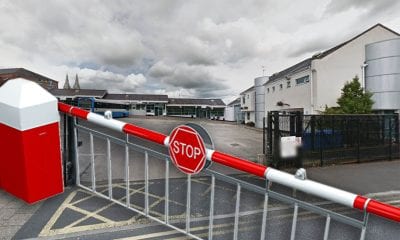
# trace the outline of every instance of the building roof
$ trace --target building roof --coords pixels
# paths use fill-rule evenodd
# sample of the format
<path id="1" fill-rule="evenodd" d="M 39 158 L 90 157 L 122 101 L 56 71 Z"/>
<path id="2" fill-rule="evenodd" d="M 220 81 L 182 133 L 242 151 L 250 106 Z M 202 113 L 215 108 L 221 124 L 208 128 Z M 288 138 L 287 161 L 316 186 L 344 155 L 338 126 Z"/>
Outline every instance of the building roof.
<path id="1" fill-rule="evenodd" d="M 381 27 L 393 33 L 398 36 L 400 36 L 400 34 L 379 23 L 378 23 L 363 32 L 348 40 L 327 50 L 320 53 L 314 55 L 310 58 L 308 58 L 294 65 L 279 72 L 273 74 L 265 84 L 265 85 L 272 82 L 276 81 L 276 80 L 303 70 L 311 67 L 311 61 L 315 59 L 321 59 L 325 57 L 346 45 L 351 42 L 355 40 L 366 33 L 377 27 Z"/>
<path id="2" fill-rule="evenodd" d="M 48 91 L 56 97 L 72 97 L 70 98 L 79 97 L 88 97 L 103 98 L 107 93 L 107 91 L 105 90 L 85 89 L 53 89 Z"/>
<path id="3" fill-rule="evenodd" d="M 311 64 L 312 58 L 308 58 L 296 64 L 277 73 L 274 73 L 265 84 L 270 83 L 276 81 L 276 80 L 292 74 L 303 70 L 309 68 L 310 68 Z"/>
<path id="4" fill-rule="evenodd" d="M 225 106 L 225 103 L 220 99 L 200 99 L 182 98 L 169 98 L 169 104 L 180 105 L 196 105 L 219 106 Z"/>
<path id="5" fill-rule="evenodd" d="M 103 98 L 106 100 L 116 100 L 135 101 L 142 101 L 147 102 L 145 101 L 158 102 L 168 102 L 168 96 L 166 95 L 146 94 L 108 94 Z"/>
<path id="6" fill-rule="evenodd" d="M 25 78 L 31 80 L 35 80 L 34 77 L 42 79 L 49 81 L 54 82 L 54 86 L 57 87 L 58 83 L 57 81 L 49 78 L 42 75 L 28 70 L 24 68 L 8 68 L 4 69 L 0 69 L 0 86 L 6 81 L 10 79 L 18 78 L 20 77 Z"/>
<path id="7" fill-rule="evenodd" d="M 255 86 L 253 86 L 240 93 L 240 95 L 241 95 L 250 91 L 251 91 L 255 90 Z"/>
<path id="8" fill-rule="evenodd" d="M 320 59 L 334 52 L 340 48 L 351 42 L 368 32 L 377 27 L 381 27 L 390 32 L 398 36 L 400 36 L 400 34 L 389 28 L 379 23 L 371 27 L 363 32 L 348 40 L 327 50 L 322 52 L 322 53 L 317 54 L 312 57 L 314 59 Z"/>
<path id="9" fill-rule="evenodd" d="M 231 106 L 236 105 L 241 103 L 240 98 L 237 98 L 228 104 L 227 105 L 227 106 Z"/>

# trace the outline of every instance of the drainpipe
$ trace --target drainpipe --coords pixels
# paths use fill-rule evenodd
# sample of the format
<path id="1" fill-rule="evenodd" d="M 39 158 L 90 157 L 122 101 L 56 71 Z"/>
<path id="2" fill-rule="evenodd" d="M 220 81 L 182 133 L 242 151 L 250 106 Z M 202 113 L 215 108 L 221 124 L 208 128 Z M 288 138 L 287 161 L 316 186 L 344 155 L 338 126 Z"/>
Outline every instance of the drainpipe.
<path id="1" fill-rule="evenodd" d="M 365 63 L 364 64 L 360 66 L 362 71 L 361 85 L 363 89 L 364 94 L 366 90 L 365 87 L 366 89 L 365 83 L 366 85 L 365 78 L 365 68 L 369 65 Z"/>
<path id="2" fill-rule="evenodd" d="M 314 102 L 313 87 L 314 86 L 313 81 L 313 71 L 314 71 L 311 67 L 310 69 L 310 97 L 311 109 L 310 114 L 314 114 Z"/>

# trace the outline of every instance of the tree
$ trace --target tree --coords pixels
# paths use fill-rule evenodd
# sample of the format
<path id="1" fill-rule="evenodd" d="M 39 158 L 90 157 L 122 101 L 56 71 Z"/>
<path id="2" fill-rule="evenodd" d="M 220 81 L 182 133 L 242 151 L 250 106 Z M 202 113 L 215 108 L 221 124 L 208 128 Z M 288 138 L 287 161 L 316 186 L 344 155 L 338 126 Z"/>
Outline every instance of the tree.
<path id="1" fill-rule="evenodd" d="M 373 94 L 369 92 L 364 92 L 359 81 L 358 76 L 355 76 L 351 82 L 347 82 L 341 90 L 342 92 L 341 97 L 337 101 L 338 107 L 332 107 L 328 108 L 326 105 L 324 113 L 327 114 L 367 114 L 372 112 L 372 106 L 374 102 L 371 98 Z"/>

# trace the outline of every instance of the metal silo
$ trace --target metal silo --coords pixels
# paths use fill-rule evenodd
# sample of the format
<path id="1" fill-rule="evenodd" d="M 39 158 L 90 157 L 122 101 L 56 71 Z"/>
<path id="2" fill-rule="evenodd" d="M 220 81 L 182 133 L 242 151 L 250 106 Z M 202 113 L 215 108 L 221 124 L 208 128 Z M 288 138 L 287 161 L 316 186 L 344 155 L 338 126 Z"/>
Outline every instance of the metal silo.
<path id="1" fill-rule="evenodd" d="M 264 84 L 268 81 L 269 77 L 265 76 L 262 77 L 259 77 L 254 79 L 255 85 L 255 127 L 258 128 L 262 128 L 263 126 L 263 119 L 265 116 L 265 86 L 262 85 Z"/>
<path id="2" fill-rule="evenodd" d="M 374 101 L 373 110 L 400 110 L 400 38 L 392 39 L 378 42 L 366 45 L 366 59 L 365 78 L 366 90 L 367 90 L 373 93 L 373 98 Z"/>

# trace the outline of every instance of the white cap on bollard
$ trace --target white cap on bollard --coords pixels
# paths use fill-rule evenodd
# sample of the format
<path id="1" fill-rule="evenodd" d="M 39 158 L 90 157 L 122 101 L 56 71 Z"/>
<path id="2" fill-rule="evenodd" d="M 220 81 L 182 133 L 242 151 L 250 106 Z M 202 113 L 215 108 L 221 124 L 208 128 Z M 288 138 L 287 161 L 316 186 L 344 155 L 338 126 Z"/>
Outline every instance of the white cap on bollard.
<path id="1" fill-rule="evenodd" d="M 20 78 L 17 79 L 9 80 L 0 88 L 0 123 L 4 124 L 19 130 L 26 130 L 59 121 L 59 114 L 57 110 L 57 99 L 52 95 L 37 84 L 31 81 Z"/>

